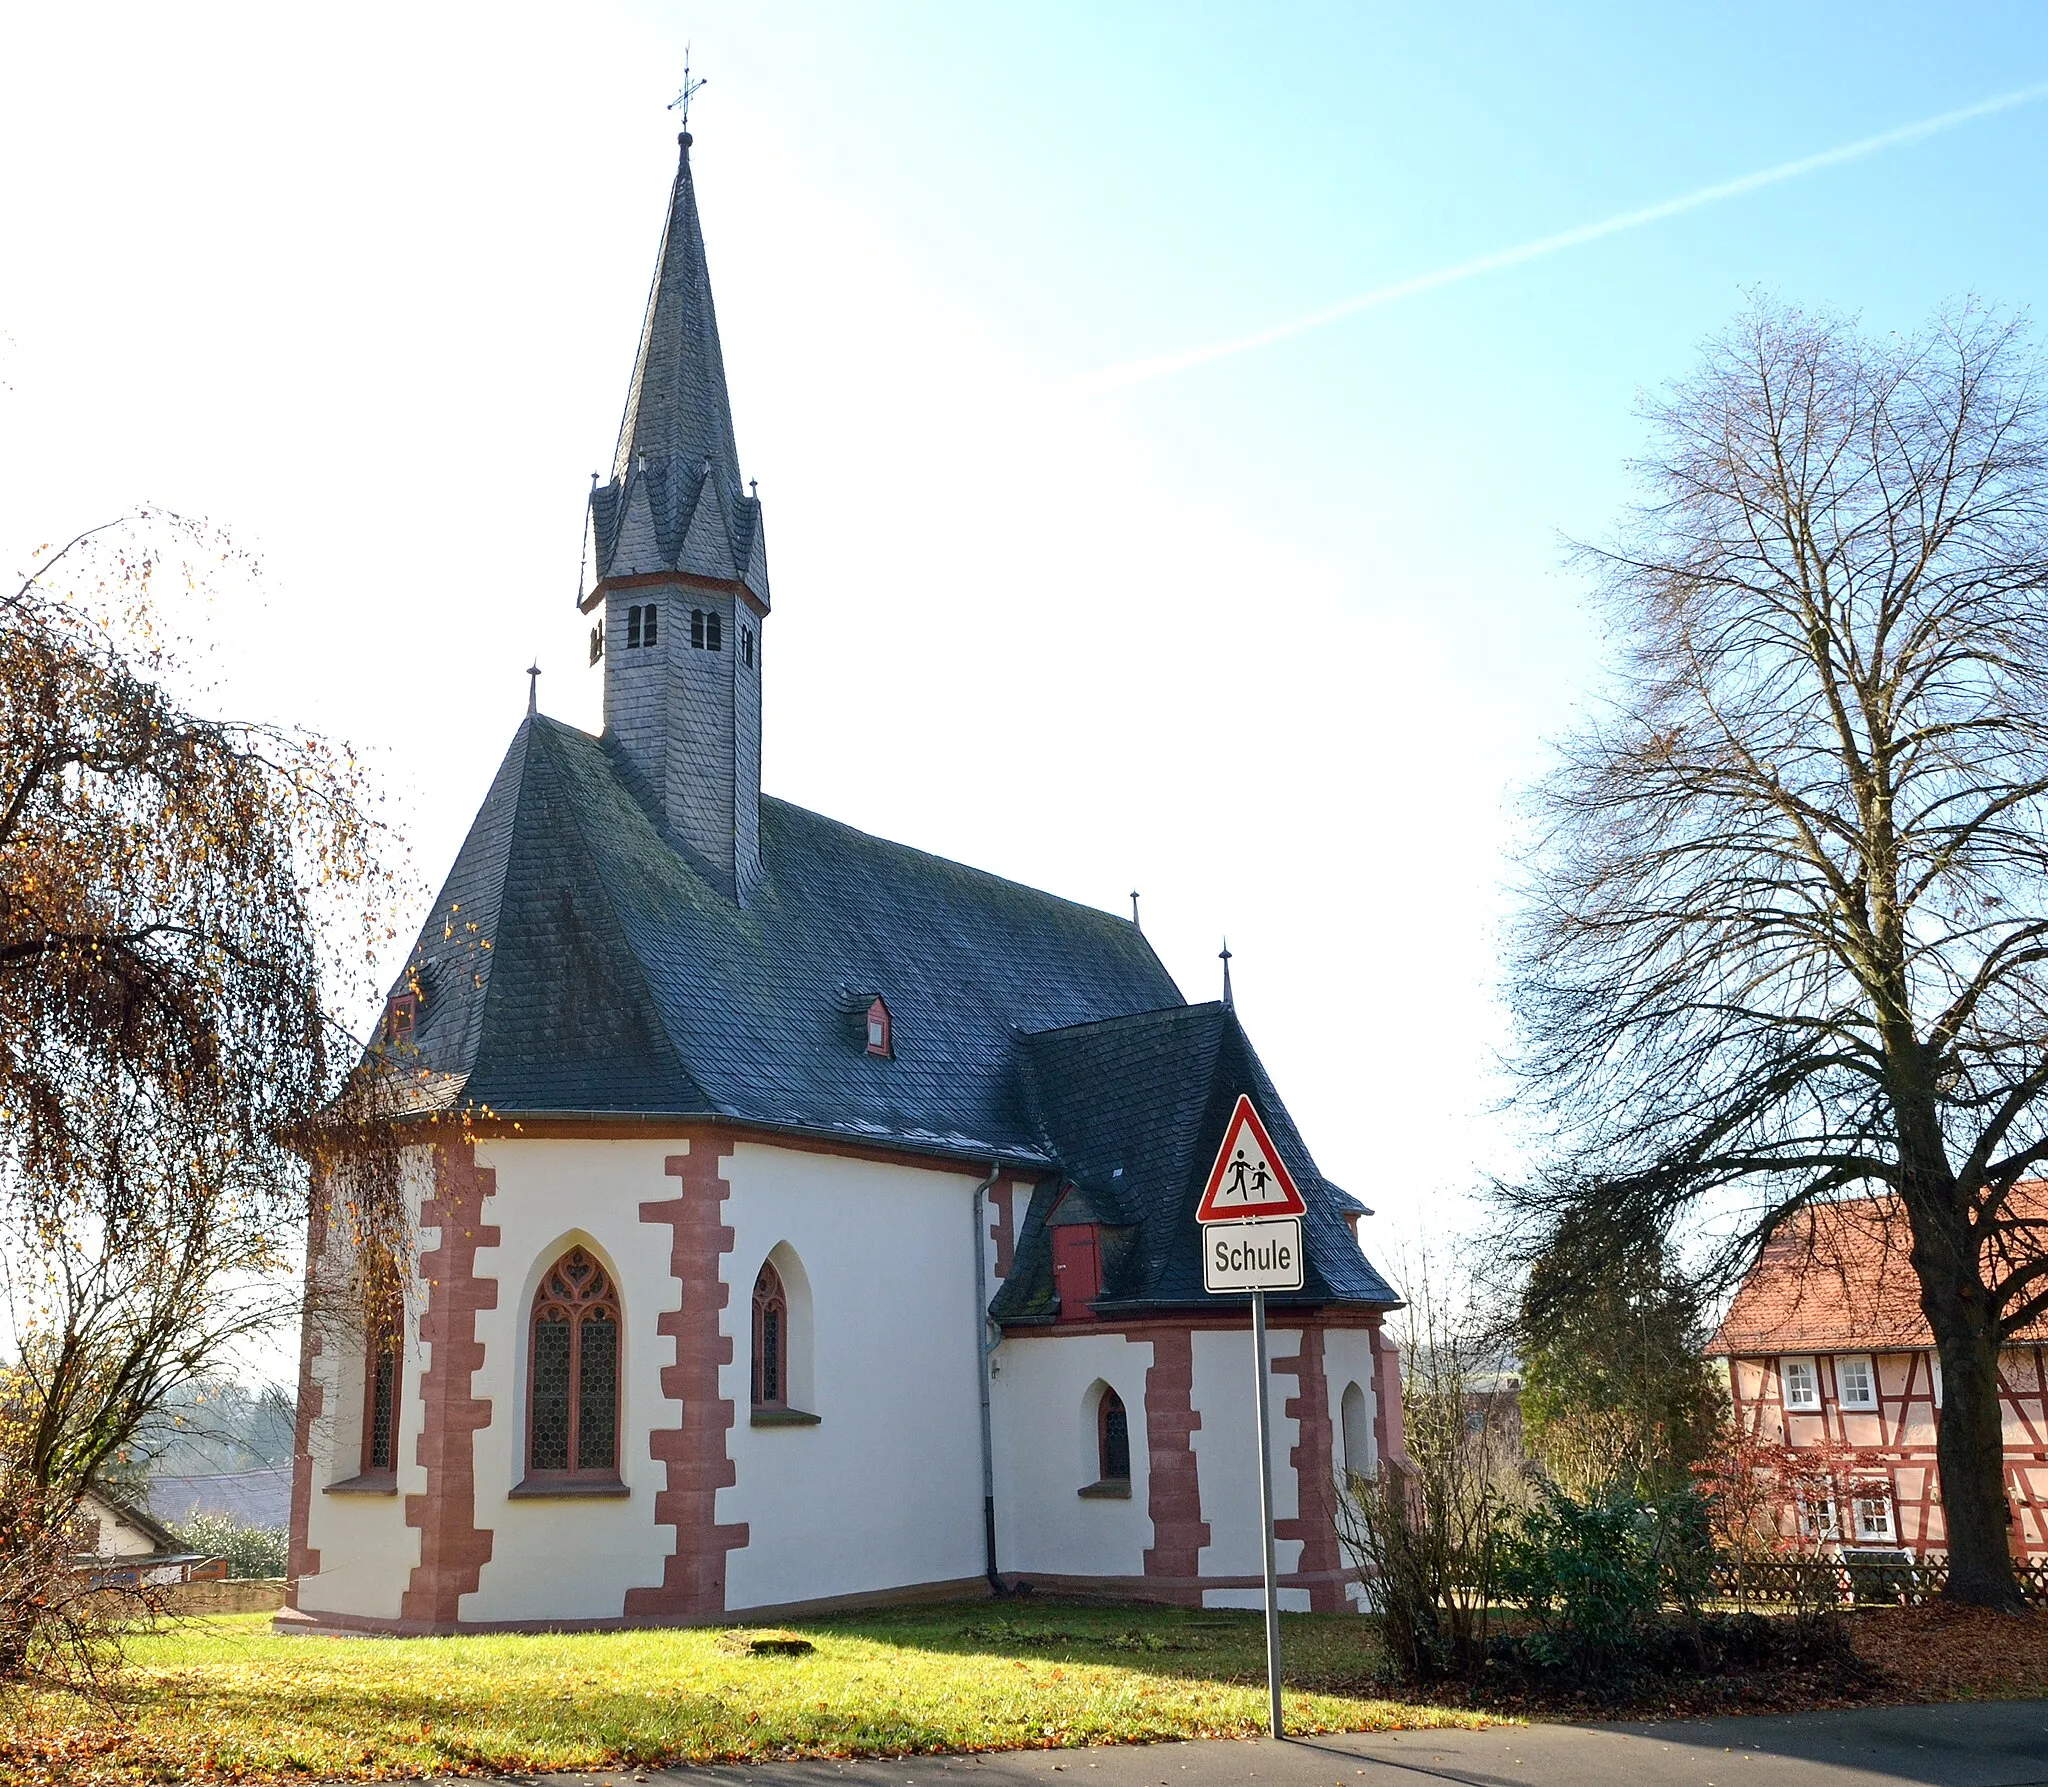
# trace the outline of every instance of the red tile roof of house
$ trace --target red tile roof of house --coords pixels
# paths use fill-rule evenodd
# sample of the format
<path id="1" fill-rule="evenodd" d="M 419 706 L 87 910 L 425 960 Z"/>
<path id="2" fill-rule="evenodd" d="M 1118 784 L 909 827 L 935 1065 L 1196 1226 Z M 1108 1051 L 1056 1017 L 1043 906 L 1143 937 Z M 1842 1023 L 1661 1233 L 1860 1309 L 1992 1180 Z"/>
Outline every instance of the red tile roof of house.
<path id="1" fill-rule="evenodd" d="M 1766 1246 L 1742 1284 L 1707 1350 L 1709 1354 L 1754 1356 L 1806 1351 L 1915 1349 L 1932 1346 L 1931 1332 L 1920 1306 L 1919 1285 L 1910 1261 L 1911 1241 L 1905 1214 L 1894 1198 L 1870 1198 L 1820 1206 L 1783 1225 Z M 2009 1203 L 2014 1215 L 2048 1224 L 2048 1181 L 2030 1181 L 2016 1188 Z M 2048 1339 L 2048 1318 L 2030 1324 L 2019 1338 Z M 2048 1245 L 2048 1228 L 2037 1232 Z"/>

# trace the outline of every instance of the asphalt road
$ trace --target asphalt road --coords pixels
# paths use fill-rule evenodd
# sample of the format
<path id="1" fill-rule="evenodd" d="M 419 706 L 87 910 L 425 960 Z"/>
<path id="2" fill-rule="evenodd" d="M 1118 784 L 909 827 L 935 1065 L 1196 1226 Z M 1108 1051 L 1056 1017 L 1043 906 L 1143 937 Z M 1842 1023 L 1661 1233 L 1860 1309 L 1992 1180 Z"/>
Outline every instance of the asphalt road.
<path id="1" fill-rule="evenodd" d="M 1742 1717 L 1636 1725 L 1557 1725 L 1346 1735 L 1287 1741 L 1221 1741 L 873 1761 L 809 1761 L 534 1778 L 553 1787 L 627 1787 L 645 1781 L 668 1787 L 1242 1787 L 1424 1787 L 1435 1781 L 1490 1787 L 1891 1787 L 1903 1782 L 1942 1787 L 2048 1787 L 2048 1700 L 1887 1707 L 1769 1717 Z"/>

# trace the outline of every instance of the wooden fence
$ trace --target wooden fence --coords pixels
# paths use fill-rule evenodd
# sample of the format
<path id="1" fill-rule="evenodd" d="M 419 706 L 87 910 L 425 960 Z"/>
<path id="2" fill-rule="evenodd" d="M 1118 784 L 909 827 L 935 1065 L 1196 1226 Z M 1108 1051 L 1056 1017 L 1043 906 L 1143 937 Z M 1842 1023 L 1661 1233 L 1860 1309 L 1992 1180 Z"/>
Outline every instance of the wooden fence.
<path id="1" fill-rule="evenodd" d="M 1773 1558 L 1760 1560 L 1723 1560 L 1714 1566 L 1711 1576 L 1713 1598 L 1753 1605 L 1916 1605 L 1934 1598 L 1946 1584 L 1948 1569 L 1945 1560 L 1857 1561 L 1829 1558 Z M 2048 1606 L 2048 1563 L 2017 1566 L 2022 1593 L 2031 1602 Z"/>

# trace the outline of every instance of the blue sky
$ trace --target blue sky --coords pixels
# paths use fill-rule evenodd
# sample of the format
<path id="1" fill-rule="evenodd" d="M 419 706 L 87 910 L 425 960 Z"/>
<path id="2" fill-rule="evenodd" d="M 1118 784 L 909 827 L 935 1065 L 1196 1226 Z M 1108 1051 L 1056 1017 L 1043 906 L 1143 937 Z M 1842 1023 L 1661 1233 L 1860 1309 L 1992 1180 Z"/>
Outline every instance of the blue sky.
<path id="1" fill-rule="evenodd" d="M 764 5 L 16 10 L 0 15 L 0 58 L 14 73 L 0 151 L 0 548 L 18 565 L 34 543 L 149 497 L 215 518 L 264 555 L 262 588 L 230 590 L 193 622 L 214 647 L 222 705 L 311 723 L 363 742 L 392 778 L 422 884 L 442 872 L 517 721 L 534 655 L 548 711 L 596 725 L 571 596 L 586 474 L 608 459 L 673 162 L 671 97 L 687 39 L 701 74 L 696 159 L 745 470 L 762 481 L 777 605 L 766 642 L 768 787 L 842 818 L 1108 907 L 1143 889 L 1146 926 L 1191 997 L 1210 996 L 1227 930 L 1244 1014 L 1326 1169 L 1386 1213 L 1375 1248 L 1464 1224 L 1463 1193 L 1517 1145 L 1491 1108 L 1504 1029 L 1494 983 L 1517 796 L 1599 684 L 1600 646 L 1560 540 L 1602 532 L 1628 496 L 1638 394 L 1678 377 L 1753 288 L 1903 328 L 1964 293 L 2025 309 L 2042 293 L 2048 99 L 1160 378 L 1102 390 L 1096 374 L 1252 334 L 1346 299 L 2048 81 L 2048 14 L 2035 7 Z"/>

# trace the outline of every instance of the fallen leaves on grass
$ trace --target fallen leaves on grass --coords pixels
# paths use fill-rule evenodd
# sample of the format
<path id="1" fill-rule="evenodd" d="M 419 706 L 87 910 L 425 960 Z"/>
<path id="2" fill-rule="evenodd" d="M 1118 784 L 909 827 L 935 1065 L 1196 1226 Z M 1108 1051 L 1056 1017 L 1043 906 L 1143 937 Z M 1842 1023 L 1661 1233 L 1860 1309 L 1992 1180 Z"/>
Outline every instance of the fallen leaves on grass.
<path id="1" fill-rule="evenodd" d="M 1258 1616 L 1067 1605 L 990 1621 L 985 1610 L 953 1606 L 864 1615 L 764 1634 L 814 1645 L 807 1655 L 734 1654 L 734 1637 L 712 1631 L 646 1631 L 394 1640 L 277 1637 L 260 1615 L 193 1620 L 132 1645 L 132 1669 L 113 1701 L 24 1694 L 0 1706 L 0 1783 L 272 1782 L 602 1768 L 808 1756 L 849 1757 L 1250 1735 L 1264 1726 L 1263 1641 Z M 1288 1720 L 1300 1732 L 1491 1723 L 1469 1710 L 1387 1701 L 1370 1686 L 1376 1659 L 1368 1626 L 1349 1616 L 1290 1616 Z"/>
<path id="2" fill-rule="evenodd" d="M 1851 1617 L 1851 1638 L 1858 1655 L 1888 1678 L 1890 1697 L 1939 1700 L 2048 1696 L 2048 1613 L 2038 1609 L 2017 1615 L 1936 1603 L 1928 1606 L 1861 1610 Z"/>

